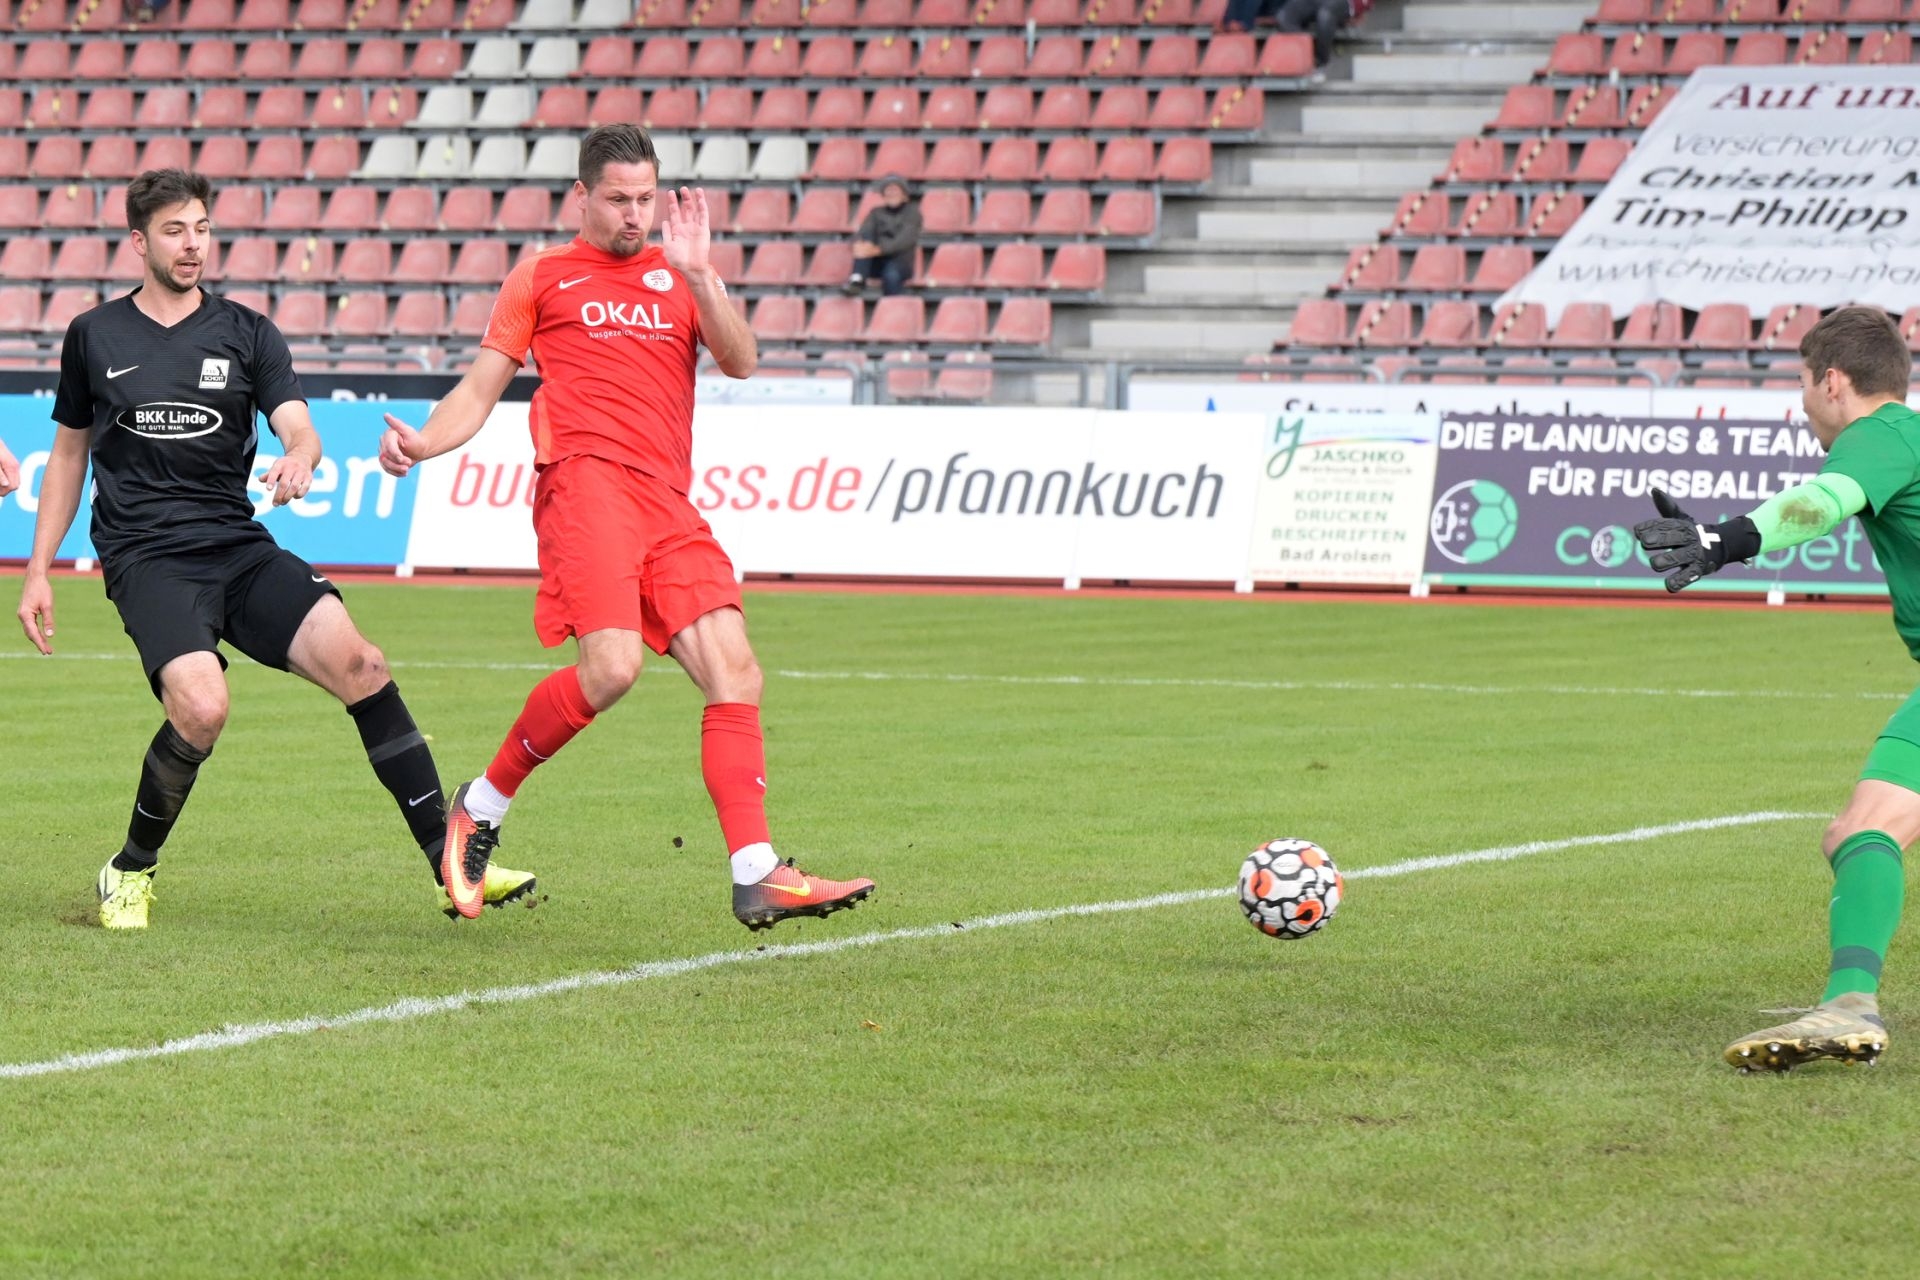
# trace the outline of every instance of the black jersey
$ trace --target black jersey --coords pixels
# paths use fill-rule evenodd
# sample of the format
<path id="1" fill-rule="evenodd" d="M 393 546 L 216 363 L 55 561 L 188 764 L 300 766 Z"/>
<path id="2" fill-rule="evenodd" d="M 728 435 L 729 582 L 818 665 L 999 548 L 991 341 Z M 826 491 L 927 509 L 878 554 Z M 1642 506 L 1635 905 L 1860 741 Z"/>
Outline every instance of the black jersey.
<path id="1" fill-rule="evenodd" d="M 108 574 L 127 562 L 154 556 L 214 550 L 271 538 L 256 518 L 247 486 L 257 449 L 256 411 L 269 415 L 288 401 L 304 399 L 285 338 L 264 315 L 204 291 L 200 308 L 169 329 L 141 312 L 129 293 L 76 317 L 66 331 L 53 420 L 67 428 L 90 430 L 95 486 L 91 538 Z"/>

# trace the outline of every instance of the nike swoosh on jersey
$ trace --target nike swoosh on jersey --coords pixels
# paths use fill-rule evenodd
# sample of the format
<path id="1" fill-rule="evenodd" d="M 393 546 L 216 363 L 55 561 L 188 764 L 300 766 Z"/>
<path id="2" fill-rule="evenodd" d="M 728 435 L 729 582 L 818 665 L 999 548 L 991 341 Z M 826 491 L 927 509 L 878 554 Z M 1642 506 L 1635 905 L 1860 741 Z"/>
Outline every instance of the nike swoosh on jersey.
<path id="1" fill-rule="evenodd" d="M 574 279 L 558 282 L 557 287 L 563 291 L 584 282 L 592 278 L 591 274 Z"/>
<path id="2" fill-rule="evenodd" d="M 111 380 L 130 372 L 141 366 L 136 365 L 120 369 L 108 369 L 105 375 L 107 379 Z"/>

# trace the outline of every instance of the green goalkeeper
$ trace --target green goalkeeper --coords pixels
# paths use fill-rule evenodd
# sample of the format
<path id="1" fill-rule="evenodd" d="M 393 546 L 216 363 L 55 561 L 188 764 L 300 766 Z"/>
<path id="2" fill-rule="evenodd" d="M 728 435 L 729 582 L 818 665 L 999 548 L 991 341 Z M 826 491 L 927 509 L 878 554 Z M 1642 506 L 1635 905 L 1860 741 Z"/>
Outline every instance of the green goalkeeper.
<path id="1" fill-rule="evenodd" d="M 1771 499 L 1748 515 L 1715 525 L 1699 524 L 1657 489 L 1653 496 L 1661 517 L 1634 526 L 1635 537 L 1652 554 L 1649 563 L 1676 592 L 1727 564 L 1827 535 L 1848 517 L 1858 515 L 1886 577 L 1894 608 L 1894 625 L 1913 656 L 1920 661 L 1920 416 L 1905 405 L 1912 362 L 1905 342 L 1885 312 L 1857 305 L 1835 311 L 1809 331 L 1799 346 L 1804 409 L 1828 458 L 1816 477 Z M 1822 847 L 1836 879 L 1830 907 L 1831 960 L 1827 986 L 1819 1004 L 1797 1020 L 1742 1036 L 1726 1048 L 1725 1060 L 1743 1070 L 1783 1070 L 1820 1057 L 1872 1063 L 1888 1042 L 1877 999 L 1883 959 L 1900 921 L 1904 892 L 1902 853 L 1920 834 L 1920 695 L 1920 690 L 1904 702 L 1879 734 L 1845 809 L 1827 826 Z"/>

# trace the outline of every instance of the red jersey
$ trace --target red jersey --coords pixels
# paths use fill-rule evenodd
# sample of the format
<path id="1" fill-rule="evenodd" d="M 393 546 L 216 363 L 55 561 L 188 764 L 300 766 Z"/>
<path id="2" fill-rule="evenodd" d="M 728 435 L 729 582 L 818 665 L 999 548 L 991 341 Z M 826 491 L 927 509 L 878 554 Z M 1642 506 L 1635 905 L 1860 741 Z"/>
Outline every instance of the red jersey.
<path id="1" fill-rule="evenodd" d="M 537 467 L 576 455 L 592 455 L 647 472 L 684 494 L 691 485 L 691 427 L 700 329 L 697 307 L 684 277 L 667 266 L 663 248 L 652 244 L 630 258 L 611 255 L 578 238 L 521 262 L 506 278 L 493 309 L 482 344 L 524 365 L 530 349 L 542 381 L 529 410 Z"/>

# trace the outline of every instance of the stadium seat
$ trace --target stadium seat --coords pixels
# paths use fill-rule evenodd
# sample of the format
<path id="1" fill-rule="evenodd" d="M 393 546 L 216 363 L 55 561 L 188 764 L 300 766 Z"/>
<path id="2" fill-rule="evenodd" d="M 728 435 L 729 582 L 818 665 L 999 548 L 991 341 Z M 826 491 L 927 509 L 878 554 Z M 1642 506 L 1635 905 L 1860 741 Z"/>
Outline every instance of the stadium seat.
<path id="1" fill-rule="evenodd" d="M 851 276 L 853 258 L 850 244 L 845 241 L 833 241 L 821 244 L 814 249 L 800 283 L 809 287 L 836 288 L 844 284 Z"/>
<path id="2" fill-rule="evenodd" d="M 1051 304 L 1047 299 L 1031 298 L 1010 298 L 1001 304 L 989 334 L 989 341 L 994 344 L 1045 347 L 1051 340 Z"/>
<path id="3" fill-rule="evenodd" d="M 352 135 L 335 135 L 316 139 L 306 159 L 306 173 L 311 179 L 326 181 L 346 179 L 358 173 L 361 161 L 359 140 Z"/>
<path id="4" fill-rule="evenodd" d="M 436 213 L 429 204 L 426 209 L 427 217 L 436 219 L 439 227 L 451 231 L 488 231 L 496 228 L 492 193 L 484 188 L 467 186 L 450 189 Z M 385 217 L 389 229 L 431 229 L 434 223 L 419 224 L 416 220 L 420 215 L 419 197 L 407 196 L 405 220 L 396 213 L 395 204 L 409 189 L 397 189 L 390 197 Z M 537 196 L 547 197 L 546 191 L 536 191 Z"/>
<path id="5" fill-rule="evenodd" d="M 1407 290 L 1426 291 L 1459 291 L 1466 285 L 1466 257 L 1464 249 L 1457 245 L 1439 244 L 1421 245 L 1415 253 L 1401 286 Z"/>
<path id="6" fill-rule="evenodd" d="M 41 225 L 52 228 L 78 228 L 91 229 L 98 225 L 94 190 L 90 185 L 68 184 L 54 187 L 49 193 L 41 214 Z"/>
<path id="7" fill-rule="evenodd" d="M 454 337 L 481 338 L 485 333 L 495 298 L 495 292 L 465 292 L 456 299 L 453 316 L 449 328 Z"/>
<path id="8" fill-rule="evenodd" d="M 1147 127 L 1151 115 L 1147 89 L 1138 85 L 1112 85 L 1102 89 L 1097 99 L 1089 109 L 1083 105 L 1086 101 L 1085 90 L 1062 104 L 1061 119 L 1075 119 L 1077 123 L 1039 126 L 1080 129 L 1087 128 L 1120 132 L 1137 131 Z M 1072 90 L 1080 86 L 1058 86 L 1049 89 L 1042 100 L 1041 115 L 1047 115 L 1047 97 L 1052 97 L 1057 89 Z M 1204 92 L 1193 88 L 1194 97 L 1200 97 Z M 1065 108 L 1069 106 L 1075 108 L 1070 114 Z"/>
<path id="9" fill-rule="evenodd" d="M 864 175 L 868 179 L 877 180 L 892 176 L 916 182 L 922 177 L 926 161 L 926 143 L 919 136 L 883 137 L 875 148 Z"/>
<path id="10" fill-rule="evenodd" d="M 1542 346 L 1546 342 L 1547 328 L 1545 307 L 1538 303 L 1512 303 L 1500 309 L 1494 316 L 1486 334 L 1485 341 L 1489 347 L 1526 348 Z"/>
<path id="11" fill-rule="evenodd" d="M 794 78 L 800 75 L 802 44 L 794 35 L 774 35 L 755 40 L 750 47 L 743 74 L 754 79 Z"/>
<path id="12" fill-rule="evenodd" d="M 8 239 L 0 250 L 0 279 L 37 281 L 49 276 L 52 260 L 52 246 L 50 240 L 28 236 L 15 236 Z"/>
<path id="13" fill-rule="evenodd" d="M 1488 137 L 1462 139 L 1457 145 L 1438 179 L 1442 183 L 1465 183 L 1488 184 L 1501 180 L 1506 169 L 1504 145 L 1498 140 Z"/>
<path id="14" fill-rule="evenodd" d="M 61 122 L 47 122 L 51 124 L 74 124 L 83 129 L 104 131 L 133 128 L 136 116 L 134 91 L 130 88 L 111 87 L 95 89 L 86 95 L 85 103 L 76 120 L 69 118 Z"/>
<path id="15" fill-rule="evenodd" d="M 1702 350 L 1729 351 L 1745 351 L 1752 342 L 1752 321 L 1746 305 L 1739 303 L 1717 303 L 1702 307 L 1694 323 L 1688 344 Z"/>
<path id="16" fill-rule="evenodd" d="M 1570 176 L 1574 182 L 1603 184 L 1610 180 L 1633 145 L 1630 140 L 1619 138 L 1604 137 L 1590 140 L 1585 144 L 1578 164 Z"/>
<path id="17" fill-rule="evenodd" d="M 869 79 L 910 80 L 916 52 L 912 38 L 890 34 L 867 42 L 861 48 L 855 71 L 858 76 Z"/>
<path id="18" fill-rule="evenodd" d="M 1882 31 L 1872 33 L 1862 38 L 1854 61 L 1861 65 L 1876 65 L 1897 66 L 1910 64 L 1913 60 L 1911 35 L 1904 31 Z"/>
<path id="19" fill-rule="evenodd" d="M 817 234 L 843 234 L 852 230 L 848 192 L 842 189 L 811 187 L 803 191 L 789 228 L 794 232 Z"/>
<path id="20" fill-rule="evenodd" d="M 1479 293 L 1503 293 L 1520 283 L 1535 268 L 1533 250 L 1525 245 L 1501 244 L 1491 246 L 1484 251 L 1468 285 L 1468 291 Z"/>
<path id="21" fill-rule="evenodd" d="M 182 79 L 183 46 L 173 39 L 144 39 L 135 44 L 126 64 L 126 77 L 141 82 L 164 82 Z"/>
<path id="22" fill-rule="evenodd" d="M 436 284 L 453 281 L 476 282 L 504 279 L 508 266 L 507 244 L 503 241 L 486 239 L 462 240 L 457 266 L 453 260 L 452 247 L 446 238 L 435 237 L 409 240 L 402 244 L 390 277 L 395 283 L 418 284 Z"/>
<path id="23" fill-rule="evenodd" d="M 1549 75 L 1565 77 L 1597 77 L 1606 74 L 1606 43 L 1604 37 L 1595 33 L 1584 32 L 1559 35 L 1549 58 L 1546 69 Z"/>
<path id="24" fill-rule="evenodd" d="M 333 335 L 343 337 L 368 337 L 385 336 L 388 331 L 388 302 L 384 292 L 362 291 L 348 294 L 342 297 L 332 316 L 331 331 Z"/>
<path id="25" fill-rule="evenodd" d="M 881 358 L 885 396 L 887 401 L 913 401 L 930 397 L 933 380 L 930 355 L 925 352 L 910 350 L 889 350 Z"/>
<path id="26" fill-rule="evenodd" d="M 1640 304 L 1633 309 L 1615 345 L 1628 348 L 1683 348 L 1687 346 L 1684 333 L 1684 315 L 1677 304 L 1665 302 Z"/>
<path id="27" fill-rule="evenodd" d="M 970 190 L 960 187 L 937 187 L 924 190 L 919 201 L 924 233 L 931 235 L 952 235 L 964 233 L 969 229 L 972 221 L 972 199 Z"/>
<path id="28" fill-rule="evenodd" d="M 1030 193 L 1024 188 L 999 188 L 987 190 L 982 197 L 971 228 L 975 234 L 995 237 L 1018 236 L 1026 233 L 1032 220 L 1032 202 Z"/>
<path id="29" fill-rule="evenodd" d="M 1303 34 L 1280 33 L 1267 37 L 1254 73 L 1262 78 L 1306 79 L 1314 73 L 1315 67 L 1311 37 Z"/>
<path id="30" fill-rule="evenodd" d="M 242 31 L 276 31 L 290 28 L 293 24 L 287 0 L 244 0 L 234 21 L 234 29 Z"/>
<path id="31" fill-rule="evenodd" d="M 1614 39 L 1607 61 L 1607 73 L 1620 76 L 1638 76 L 1659 74 L 1665 61 L 1665 43 L 1660 33 L 1642 31 Z"/>
<path id="32" fill-rule="evenodd" d="M 1781 21 L 1781 0 L 1727 0 L 1726 6 L 1721 15 L 1720 21 L 1727 23 L 1752 24 L 1773 24 Z"/>
<path id="33" fill-rule="evenodd" d="M 940 301 L 926 327 L 924 340 L 932 344 L 973 346 L 986 342 L 989 333 L 987 301 L 977 297 L 950 297 Z"/>
<path id="34" fill-rule="evenodd" d="M 1463 202 L 1459 223 L 1447 229 L 1447 234 L 1458 237 L 1487 239 L 1510 237 L 1517 234 L 1519 222 L 1517 197 L 1512 191 L 1486 190 L 1475 194 Z"/>
<path id="35" fill-rule="evenodd" d="M 327 199 L 324 212 L 317 224 L 308 223 L 302 225 L 317 225 L 332 231 L 367 231 L 379 229 L 380 192 L 372 186 L 345 186 L 336 188 Z M 275 207 L 277 213 L 279 202 L 276 198 Z"/>
<path id="36" fill-rule="evenodd" d="M 815 303 L 811 309 L 802 335 L 808 342 L 844 344 L 857 341 L 864 326 L 863 301 L 855 297 L 836 297 L 828 296 Z"/>
<path id="37" fill-rule="evenodd" d="M 988 36 L 975 44 L 973 52 L 973 77 L 983 80 L 1015 80 L 1023 78 L 1027 73 L 1026 41 L 1022 36 Z M 1078 64 L 1078 50 L 1076 41 L 1073 60 L 1076 73 Z"/>
<path id="38" fill-rule="evenodd" d="M 947 352 L 942 358 L 932 392 L 935 398 L 946 401 L 968 403 L 984 402 L 991 397 L 993 387 L 992 354 L 974 349 Z"/>
<path id="39" fill-rule="evenodd" d="M 1208 118 L 1205 90 L 1193 85 L 1172 85 L 1161 88 L 1155 95 L 1144 126 L 1150 130 L 1168 132 L 1197 130 L 1206 126 Z M 1126 91 L 1120 87 L 1103 91 L 1101 103 L 1102 108 L 1109 96 Z"/>
<path id="40" fill-rule="evenodd" d="M 1581 349 L 1606 348 L 1613 346 L 1613 323 L 1611 311 L 1606 303 L 1575 302 L 1567 304 L 1546 343 L 1548 347 Z"/>
<path id="41" fill-rule="evenodd" d="M 1039 181 L 1054 183 L 1083 183 L 1092 181 L 1100 168 L 1100 150 L 1098 144 L 1090 137 L 1083 135 L 1057 137 L 1048 143 L 1039 171 Z M 1134 141 L 1149 141 L 1143 138 Z"/>
<path id="42" fill-rule="evenodd" d="M 1078 239 L 1086 236 L 1092 224 L 1091 195 L 1085 188 L 1055 187 L 1044 193 L 1028 230 L 1031 235 Z"/>
<path id="43" fill-rule="evenodd" d="M 918 341 L 925 324 L 925 302 L 920 296 L 896 295 L 881 297 L 870 312 L 859 340 L 867 343 L 903 346 Z"/>
<path id="44" fill-rule="evenodd" d="M 739 232 L 758 233 L 778 233 L 786 230 L 791 219 L 791 197 L 788 190 L 768 187 L 756 187 L 745 191 L 733 216 L 732 229 Z"/>
<path id="45" fill-rule="evenodd" d="M 976 94 L 969 86 L 937 86 L 930 91 L 921 120 L 925 128 L 936 130 L 973 130 L 978 124 L 978 106 Z"/>
<path id="46" fill-rule="evenodd" d="M 276 85 L 260 90 L 247 124 L 257 129 L 297 129 L 307 120 L 306 90 L 298 86 Z M 353 121 L 342 121 L 342 127 L 356 127 L 364 117 L 364 110 L 356 113 Z M 320 98 L 325 99 L 329 93 L 357 95 L 357 90 L 320 90 Z"/>
<path id="47" fill-rule="evenodd" d="M 857 55 L 854 41 L 850 37 L 832 36 L 813 39 L 807 43 L 801 62 L 801 74 L 803 78 L 827 82 L 851 80 L 855 76 Z"/>
<path id="48" fill-rule="evenodd" d="M 101 280 L 107 278 L 109 255 L 107 239 L 99 236 L 72 236 L 63 241 L 56 257 L 47 273 L 49 280 Z"/>
<path id="49" fill-rule="evenodd" d="M 400 81 L 412 76 L 430 79 L 448 78 L 458 70 L 457 65 L 444 69 L 434 66 L 432 49 L 426 50 L 424 59 L 419 50 L 409 62 L 405 45 L 398 39 L 364 39 L 353 51 L 350 67 L 344 69 L 337 75 L 358 80 Z M 306 57 L 306 49 L 312 47 L 311 43 L 302 50 L 302 59 Z"/>
<path id="50" fill-rule="evenodd" d="M 1852 24 L 1892 24 L 1902 20 L 1906 0 L 1847 0 L 1843 12 L 1843 21 Z"/>
<path id="51" fill-rule="evenodd" d="M 701 143 L 690 172 L 695 182 L 724 182 L 746 178 L 748 171 L 749 152 L 747 138 L 743 135 L 719 135 L 706 138 Z"/>
<path id="52" fill-rule="evenodd" d="M 739 280 L 744 272 L 744 245 L 736 240 L 716 240 L 711 241 L 709 251 L 709 262 L 722 281 L 727 282 Z"/>
<path id="53" fill-rule="evenodd" d="M 1008 242 L 997 247 L 985 271 L 982 283 L 985 288 L 998 291 L 1029 291 L 1041 288 L 1044 280 L 1043 258 L 1045 253 L 1040 245 L 1032 242 Z"/>
<path id="54" fill-rule="evenodd" d="M 1062 292 L 1097 294 L 1104 290 L 1106 278 L 1106 249 L 1098 244 L 1074 243 L 1061 246 L 1055 253 L 1043 283 L 1046 289 Z"/>
<path id="55" fill-rule="evenodd" d="M 1120 239 L 1145 241 L 1156 233 L 1158 221 L 1158 204 L 1155 192 L 1150 190 L 1115 191 L 1107 197 L 1094 230 L 1098 235 Z"/>
<path id="56" fill-rule="evenodd" d="M 71 179 L 80 177 L 83 160 L 83 140 L 76 134 L 53 134 L 42 138 L 34 144 L 31 160 L 27 169 L 28 176 L 43 179 Z"/>
<path id="57" fill-rule="evenodd" d="M 1551 86 L 1540 84 L 1513 86 L 1507 90 L 1500 109 L 1491 125 L 1492 129 L 1539 131 L 1551 126 L 1555 119 L 1555 92 Z"/>
<path id="58" fill-rule="evenodd" d="M 1255 75 L 1259 56 L 1256 37 L 1245 33 L 1214 34 L 1208 41 L 1197 68 L 1197 75 L 1203 78 L 1220 78 L 1243 79 Z"/>
<path id="59" fill-rule="evenodd" d="M 1037 179 L 1039 166 L 1038 142 L 1033 137 L 1001 136 L 992 140 L 977 176 L 985 181 L 1008 183 L 1030 183 Z"/>
<path id="60" fill-rule="evenodd" d="M 1099 79 L 1124 79 L 1143 74 L 1141 60 L 1141 45 L 1137 36 L 1114 34 L 1091 41 L 1082 72 L 1087 76 Z M 1215 36 L 1215 42 L 1234 40 L 1233 36 Z"/>
<path id="61" fill-rule="evenodd" d="M 842 131 L 853 132 L 859 129 L 865 116 L 865 95 L 859 88 L 846 85 L 824 87 L 814 99 L 811 109 L 806 115 L 807 127 L 815 132 L 830 133 Z M 781 127 L 793 127 L 790 123 Z"/>
<path id="62" fill-rule="evenodd" d="M 391 334 L 404 338 L 436 338 L 447 329 L 446 301 L 444 295 L 437 290 L 425 291 L 412 291 L 401 294 L 394 307 L 390 322 Z"/>
<path id="63" fill-rule="evenodd" d="M 69 81 L 72 55 L 67 42 L 61 39 L 29 40 L 19 51 L 18 59 L 10 74 L 21 81 L 43 81 L 59 84 Z"/>
<path id="64" fill-rule="evenodd" d="M 808 175 L 811 180 L 846 182 L 859 180 L 866 176 L 867 168 L 867 150 L 865 141 L 857 137 L 829 137 L 820 143 L 814 152 Z"/>
<path id="65" fill-rule="evenodd" d="M 251 178 L 262 181 L 289 181 L 303 178 L 306 171 L 304 149 L 299 134 L 262 136 L 255 148 L 248 172 Z"/>
<path id="66" fill-rule="evenodd" d="M 1577 193 L 1559 190 L 1535 196 L 1519 234 L 1527 237 L 1557 239 L 1571 229 L 1585 210 L 1585 197 Z"/>
<path id="67" fill-rule="evenodd" d="M 1679 34 L 1669 54 L 1665 69 L 1667 75 L 1684 76 L 1701 67 L 1722 65 L 1726 60 L 1725 37 L 1720 31 L 1690 31 Z"/>
<path id="68" fill-rule="evenodd" d="M 1027 86 L 1014 84 L 989 86 L 982 101 L 978 124 L 981 129 L 998 129 L 1017 130 L 1030 128 L 1034 110 L 1033 92 Z"/>
<path id="69" fill-rule="evenodd" d="M 795 240 L 767 240 L 756 245 L 751 258 L 738 278 L 741 283 L 756 286 L 785 286 L 797 283 L 801 274 L 803 246 Z"/>
<path id="70" fill-rule="evenodd" d="M 76 317 L 100 304 L 101 296 L 95 288 L 84 286 L 69 286 L 53 289 L 39 324 L 40 331 L 51 333 L 63 333 Z"/>
<path id="71" fill-rule="evenodd" d="M 569 85 L 557 85 L 543 89 L 527 123 L 530 128 L 584 131 L 588 126 L 588 96 L 585 87 Z M 747 120 L 743 117 L 738 123 L 725 126 L 731 128 L 744 128 Z"/>
<path id="72" fill-rule="evenodd" d="M 966 78 L 972 75 L 970 42 L 963 36 L 950 35 L 929 36 L 922 47 L 915 74 L 921 80 L 957 79 Z"/>
<path id="73" fill-rule="evenodd" d="M 1266 112 L 1264 92 L 1261 88 L 1236 85 L 1218 90 L 1208 111 L 1206 123 L 1209 129 L 1219 132 L 1231 132 L 1258 134 L 1264 126 Z"/>
<path id="74" fill-rule="evenodd" d="M 1411 305 L 1401 301 L 1380 299 L 1365 303 L 1353 327 L 1352 342 L 1357 346 L 1405 348 L 1411 344 L 1413 336 Z"/>
<path id="75" fill-rule="evenodd" d="M 1096 181 L 1140 183 L 1150 181 L 1155 171 L 1154 145 L 1149 138 L 1138 136 L 1124 136 L 1112 139 L 1101 147 L 1098 165 L 1094 175 Z"/>
<path id="76" fill-rule="evenodd" d="M 531 187 L 517 187 L 508 190 L 502 198 L 498 211 L 498 229 L 510 232 L 549 232 L 556 226 L 550 193 L 545 188 Z M 451 205 L 455 192 L 450 192 L 446 203 Z M 443 206 L 443 221 L 449 215 Z"/>
<path id="77" fill-rule="evenodd" d="M 263 74 L 251 70 L 250 63 L 262 47 L 281 46 L 287 42 L 255 40 L 249 42 L 242 59 L 242 76 L 251 79 L 276 79 L 281 78 L 339 80 L 348 78 L 351 59 L 346 40 L 326 38 L 309 38 L 301 44 L 297 58 L 291 57 L 291 45 L 287 46 L 287 63 L 280 64 L 280 55 L 276 52 L 274 62 L 284 68 Z M 388 67 L 377 76 L 383 79 L 405 74 L 405 57 L 393 58 L 395 47 L 391 42 L 380 42 L 387 47 Z M 368 57 L 364 43 L 358 51 L 359 56 Z M 379 49 L 376 45 L 376 61 Z"/>
<path id="78" fill-rule="evenodd" d="M 1849 42 L 1845 31 L 1823 29 L 1804 32 L 1795 50 L 1791 61 L 1797 65 L 1837 65 L 1848 62 Z"/>
<path id="79" fill-rule="evenodd" d="M 214 205 L 211 215 L 213 223 L 223 231 L 250 230 L 262 227 L 265 221 L 265 193 L 263 188 L 252 186 L 219 186 L 215 192 Z"/>
<path id="80" fill-rule="evenodd" d="M 316 290 L 296 290 L 282 293 L 272 313 L 274 324 L 288 337 L 321 337 L 327 332 L 328 312 L 326 294 Z"/>
<path id="81" fill-rule="evenodd" d="M 1201 57 L 1198 42 L 1192 35 L 1174 34 L 1155 36 L 1148 45 L 1138 68 L 1138 75 L 1146 80 L 1180 81 L 1193 79 L 1197 76 Z"/>
<path id="82" fill-rule="evenodd" d="M 26 176 L 28 167 L 28 140 L 22 136 L 0 136 L 0 177 L 17 178 Z"/>
<path id="83" fill-rule="evenodd" d="M 1899 331 L 1905 339 L 1910 352 L 1920 352 L 1920 307 L 1907 309 L 1898 322 Z"/>
<path id="84" fill-rule="evenodd" d="M 1383 234 L 1389 237 L 1402 237 L 1412 239 L 1438 238 L 1448 231 L 1448 200 L 1444 194 L 1430 190 L 1416 190 L 1402 196 Z"/>
<path id="85" fill-rule="evenodd" d="M 284 284 L 324 283 L 336 278 L 333 241 L 310 236 L 292 239 L 281 258 L 275 279 Z"/>
<path id="86" fill-rule="evenodd" d="M 589 106 L 587 123 L 590 128 L 604 124 L 639 121 L 648 128 L 678 128 L 690 126 L 697 117 L 697 95 L 689 90 L 660 89 L 644 101 L 640 90 L 631 87 L 613 86 L 597 90 Z"/>
<path id="87" fill-rule="evenodd" d="M 0 288 L 0 332 L 31 332 L 40 329 L 41 297 L 39 285 L 11 286 Z"/>
<path id="88" fill-rule="evenodd" d="M 1585 130 L 1616 129 L 1622 125 L 1619 90 L 1614 86 L 1595 83 L 1577 90 L 1569 96 L 1561 124 L 1563 128 Z"/>
<path id="89" fill-rule="evenodd" d="M 387 241 L 376 238 L 363 238 L 347 242 L 340 253 L 335 268 L 336 278 L 349 283 L 384 283 L 392 275 L 392 247 Z"/>
<path id="90" fill-rule="evenodd" d="M 1375 293 L 1389 291 L 1398 287 L 1401 276 L 1400 250 L 1394 245 L 1377 243 L 1358 246 L 1351 250 L 1345 267 L 1333 287 L 1336 291 Z"/>
<path id="91" fill-rule="evenodd" d="M 1770 31 L 1754 31 L 1742 34 L 1737 41 L 1727 63 L 1734 66 L 1780 65 L 1789 60 L 1785 33 Z"/>
<path id="92" fill-rule="evenodd" d="M 1766 351 L 1783 351 L 1797 353 L 1801 339 L 1821 318 L 1821 310 L 1818 306 L 1798 304 L 1782 304 L 1772 308 L 1762 324 L 1758 338 L 1752 343 L 1755 349 Z"/>
<path id="93" fill-rule="evenodd" d="M 954 242 L 937 245 L 930 256 L 920 278 L 920 284 L 929 289 L 972 289 L 980 283 L 984 265 L 984 248 L 976 243 Z"/>

